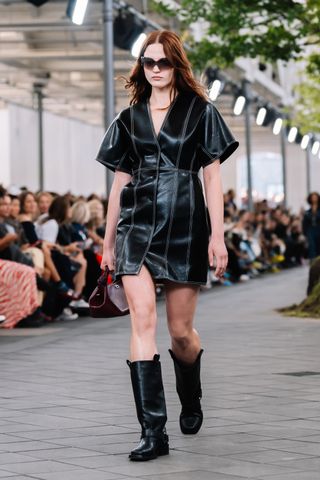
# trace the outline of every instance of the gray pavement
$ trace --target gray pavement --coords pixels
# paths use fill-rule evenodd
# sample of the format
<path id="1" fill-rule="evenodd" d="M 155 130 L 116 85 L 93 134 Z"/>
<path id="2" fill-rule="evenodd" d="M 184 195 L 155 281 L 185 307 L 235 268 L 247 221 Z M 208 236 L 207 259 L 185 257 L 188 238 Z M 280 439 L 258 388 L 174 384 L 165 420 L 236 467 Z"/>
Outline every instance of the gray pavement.
<path id="1" fill-rule="evenodd" d="M 188 438 L 180 433 L 178 423 L 179 407 L 174 384 L 173 367 L 167 351 L 169 339 L 166 329 L 163 302 L 159 302 L 159 347 L 163 368 L 168 411 L 168 428 L 171 450 L 169 456 L 145 463 L 128 462 L 127 454 L 137 442 L 139 434 L 133 403 L 128 368 L 125 363 L 129 334 L 128 317 L 106 320 L 81 319 L 67 324 L 58 324 L 37 330 L 0 331 L 0 479 L 77 480 L 239 480 L 244 479 L 267 480 L 320 480 L 320 362 L 319 358 L 320 330 L 319 320 L 282 317 L 274 309 L 300 300 L 304 297 L 308 273 L 307 266 L 275 274 L 269 274 L 234 287 L 219 287 L 201 294 L 195 323 L 203 339 L 203 404 L 205 415 L 204 425 L 197 436 Z"/>

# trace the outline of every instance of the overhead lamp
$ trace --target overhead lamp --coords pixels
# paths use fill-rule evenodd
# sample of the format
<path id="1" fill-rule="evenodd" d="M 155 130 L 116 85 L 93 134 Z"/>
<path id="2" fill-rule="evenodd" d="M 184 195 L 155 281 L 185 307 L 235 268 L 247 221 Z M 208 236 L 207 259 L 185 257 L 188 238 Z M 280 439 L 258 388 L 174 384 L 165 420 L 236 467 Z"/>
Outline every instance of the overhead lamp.
<path id="1" fill-rule="evenodd" d="M 131 50 L 131 55 L 136 58 L 138 58 L 139 55 L 143 44 L 147 36 L 145 33 L 141 33 L 133 44 Z"/>
<path id="2" fill-rule="evenodd" d="M 283 123 L 283 119 L 279 117 L 275 120 L 273 128 L 273 134 L 278 135 L 280 133 Z"/>
<path id="3" fill-rule="evenodd" d="M 40 7 L 41 6 L 49 0 L 26 0 L 30 3 L 37 7 Z"/>
<path id="4" fill-rule="evenodd" d="M 267 111 L 266 107 L 260 107 L 257 114 L 256 120 L 256 124 L 260 126 L 262 126 L 266 118 L 267 112 Z"/>
<path id="5" fill-rule="evenodd" d="M 310 138 L 311 137 L 307 134 L 303 136 L 301 142 L 301 147 L 303 150 L 307 149 L 309 142 Z"/>
<path id="6" fill-rule="evenodd" d="M 221 93 L 224 88 L 224 86 L 226 82 L 225 78 L 220 72 L 218 68 L 210 66 L 205 70 L 204 74 L 206 79 L 206 83 L 208 86 L 208 93 L 210 100 L 215 101 Z"/>
<path id="7" fill-rule="evenodd" d="M 242 112 L 246 102 L 246 99 L 244 95 L 239 95 L 236 99 L 234 106 L 234 107 L 233 111 L 235 115 L 241 115 Z"/>
<path id="8" fill-rule="evenodd" d="M 74 24 L 78 25 L 82 25 L 83 23 L 87 8 L 88 2 L 88 0 L 69 0 L 67 6 L 66 15 L 71 19 Z"/>
<path id="9" fill-rule="evenodd" d="M 291 143 L 295 142 L 298 132 L 298 131 L 297 127 L 291 127 L 289 131 L 288 138 L 289 143 Z"/>
<path id="10" fill-rule="evenodd" d="M 126 50 L 131 50 L 133 46 L 138 39 L 141 33 L 143 33 L 145 27 L 145 23 L 139 18 L 137 16 L 126 9 L 121 9 L 114 21 L 114 43 L 118 48 Z"/>
<path id="11" fill-rule="evenodd" d="M 215 101 L 221 92 L 222 88 L 222 84 L 221 80 L 217 79 L 215 79 L 212 83 L 209 89 L 209 98 L 213 101 Z"/>
<path id="12" fill-rule="evenodd" d="M 316 155 L 318 153 L 320 145 L 320 142 L 317 140 L 313 143 L 311 151 L 313 155 Z"/>

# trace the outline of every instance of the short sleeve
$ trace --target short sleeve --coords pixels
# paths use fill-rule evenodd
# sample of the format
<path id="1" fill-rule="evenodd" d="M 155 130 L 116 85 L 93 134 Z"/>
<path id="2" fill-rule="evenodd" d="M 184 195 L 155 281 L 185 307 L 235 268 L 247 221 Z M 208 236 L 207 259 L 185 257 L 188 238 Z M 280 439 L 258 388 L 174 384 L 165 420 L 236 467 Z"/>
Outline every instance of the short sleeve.
<path id="1" fill-rule="evenodd" d="M 131 140 L 125 126 L 118 115 L 111 124 L 106 132 L 97 155 L 96 160 L 98 161 L 113 171 L 118 170 L 127 173 L 132 174 L 132 161 L 129 154 L 130 150 Z"/>
<path id="2" fill-rule="evenodd" d="M 239 145 L 239 141 L 236 141 L 221 115 L 212 103 L 208 102 L 199 127 L 201 128 L 199 145 L 200 165 L 204 167 L 212 163 L 217 159 L 220 159 L 220 164 L 224 161 L 236 150 Z"/>

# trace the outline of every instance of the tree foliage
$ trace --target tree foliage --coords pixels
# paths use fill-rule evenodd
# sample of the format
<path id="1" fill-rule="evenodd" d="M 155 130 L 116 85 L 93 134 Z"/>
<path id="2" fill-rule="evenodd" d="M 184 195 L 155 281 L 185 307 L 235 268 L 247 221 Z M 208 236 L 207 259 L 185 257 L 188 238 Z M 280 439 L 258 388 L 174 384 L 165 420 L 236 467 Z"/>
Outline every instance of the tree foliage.
<path id="1" fill-rule="evenodd" d="M 239 57 L 259 57 L 264 61 L 273 62 L 279 59 L 286 61 L 300 58 L 304 53 L 306 44 L 320 44 L 320 0 L 307 0 L 303 2 L 292 0 L 227 0 L 181 0 L 176 8 L 170 8 L 162 2 L 154 4 L 157 9 L 166 15 L 178 16 L 181 21 L 182 29 L 188 29 L 191 24 L 201 20 L 207 25 L 206 35 L 198 42 L 190 35 L 188 41 L 192 51 L 191 55 L 194 66 L 203 69 L 209 61 L 214 62 L 217 66 L 224 67 L 230 65 Z M 320 55 L 314 55 L 312 60 L 315 65 L 320 60 Z"/>
<path id="2" fill-rule="evenodd" d="M 319 124 L 319 116 L 313 107 L 316 95 L 320 87 L 320 0 L 219 0 L 180 0 L 179 6 L 172 8 L 166 6 L 164 2 L 154 3 L 156 9 L 166 15 L 174 16 L 179 18 L 184 37 L 190 47 L 188 55 L 195 69 L 201 71 L 209 64 L 224 68 L 233 64 L 238 57 L 257 58 L 262 62 L 274 63 L 278 60 L 284 61 L 305 59 L 307 55 L 307 71 L 310 76 L 309 84 L 300 90 L 300 98 L 304 98 L 308 108 L 309 124 L 315 127 Z M 207 32 L 198 42 L 191 34 L 190 25 L 198 21 L 203 21 Z M 301 108 L 298 115 L 306 130 L 308 119 Z M 319 100 L 316 104 L 319 109 Z M 316 131 L 320 131 L 319 125 Z"/>

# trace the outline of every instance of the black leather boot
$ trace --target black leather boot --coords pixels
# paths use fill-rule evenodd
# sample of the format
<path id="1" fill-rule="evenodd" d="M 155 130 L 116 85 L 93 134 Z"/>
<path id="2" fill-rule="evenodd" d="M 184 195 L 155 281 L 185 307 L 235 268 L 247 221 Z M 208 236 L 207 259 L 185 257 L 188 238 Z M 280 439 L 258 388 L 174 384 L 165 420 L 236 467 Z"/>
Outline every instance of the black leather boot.
<path id="1" fill-rule="evenodd" d="M 200 376 L 200 363 L 203 350 L 201 349 L 194 364 L 188 364 L 178 360 L 173 351 L 169 349 L 169 352 L 174 362 L 174 366 L 176 377 L 176 388 L 182 407 L 180 418 L 180 427 L 183 434 L 196 434 L 201 427 L 203 420 L 203 413 L 201 407 L 200 401 L 202 394 Z"/>
<path id="2" fill-rule="evenodd" d="M 138 419 L 142 429 L 140 442 L 137 448 L 133 449 L 129 457 L 131 461 L 145 461 L 154 459 L 161 455 L 167 455 L 169 451 L 168 437 L 166 433 L 165 426 L 167 419 L 166 406 L 161 371 L 160 357 L 157 353 L 152 360 L 131 362 L 127 360 L 131 373 L 131 378 Z"/>

